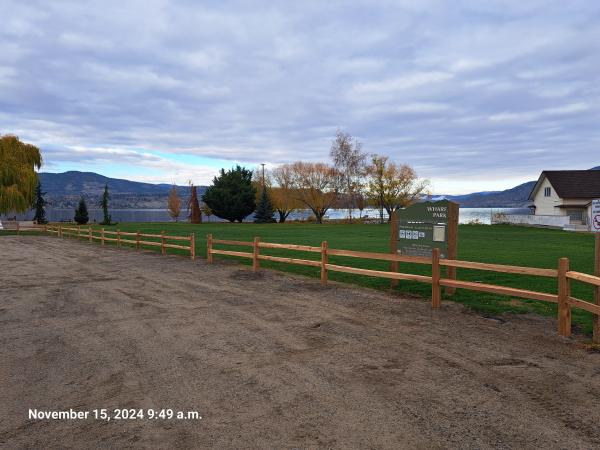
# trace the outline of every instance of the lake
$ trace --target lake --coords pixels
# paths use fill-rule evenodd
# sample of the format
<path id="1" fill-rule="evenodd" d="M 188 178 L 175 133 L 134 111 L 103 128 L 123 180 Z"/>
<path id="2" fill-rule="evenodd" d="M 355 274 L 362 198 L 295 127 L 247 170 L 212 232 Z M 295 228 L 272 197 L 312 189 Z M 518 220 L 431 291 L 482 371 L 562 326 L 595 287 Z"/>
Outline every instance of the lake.
<path id="1" fill-rule="evenodd" d="M 118 222 L 168 222 L 172 221 L 167 209 L 114 209 L 110 211 L 113 221 Z M 527 208 L 460 208 L 459 222 L 464 224 L 474 221 L 478 221 L 485 224 L 490 224 L 492 214 L 503 213 L 508 215 L 517 214 L 531 214 L 531 210 Z M 55 222 L 72 221 L 75 209 L 69 209 L 47 208 L 46 214 L 49 221 Z M 343 219 L 347 217 L 347 210 L 341 209 L 331 209 L 326 217 L 330 219 Z M 305 220 L 313 214 L 307 210 L 299 210 L 291 214 L 288 220 Z M 103 218 L 101 209 L 89 209 L 90 222 L 101 222 Z M 377 209 L 365 209 L 362 214 L 371 218 L 380 217 Z M 34 214 L 31 210 L 28 214 L 17 215 L 18 220 L 31 220 Z M 203 215 L 203 221 L 216 222 L 222 221 L 211 215 L 210 219 Z M 180 221 L 185 220 L 186 214 L 184 211 L 180 217 Z M 353 217 L 359 217 L 359 211 L 357 210 L 353 213 Z M 3 221 L 7 218 L 3 216 Z"/>

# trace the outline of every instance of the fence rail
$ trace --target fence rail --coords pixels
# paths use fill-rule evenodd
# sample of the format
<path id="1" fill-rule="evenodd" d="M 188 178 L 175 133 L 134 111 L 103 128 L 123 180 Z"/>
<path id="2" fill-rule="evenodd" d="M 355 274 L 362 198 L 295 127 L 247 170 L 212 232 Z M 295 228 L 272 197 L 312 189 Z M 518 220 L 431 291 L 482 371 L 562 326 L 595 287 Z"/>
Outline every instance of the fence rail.
<path id="1" fill-rule="evenodd" d="M 1 231 L 16 231 L 18 235 L 22 232 L 35 231 L 40 231 L 42 232 L 46 230 L 46 225 L 40 225 L 33 223 L 20 223 L 17 221 L 6 221 L 2 223 L 3 227 Z"/>
<path id="2" fill-rule="evenodd" d="M 569 270 L 569 259 L 560 258 L 556 269 L 517 266 L 445 259 L 440 259 L 440 249 L 433 249 L 431 257 L 418 257 L 385 253 L 330 249 L 327 242 L 323 241 L 320 247 L 302 245 L 261 242 L 257 236 L 253 242 L 214 239 L 210 233 L 207 237 L 207 261 L 212 264 L 214 255 L 224 255 L 253 259 L 253 270 L 259 270 L 261 260 L 317 267 L 321 267 L 321 285 L 327 285 L 329 271 L 346 273 L 397 280 L 408 280 L 432 284 L 431 305 L 435 310 L 441 306 L 441 287 L 466 289 L 554 303 L 558 305 L 558 334 L 565 336 L 571 335 L 571 307 L 585 310 L 596 316 L 600 316 L 600 305 L 572 297 L 570 293 L 570 281 L 574 280 L 589 284 L 600 290 L 600 277 Z M 442 267 L 478 270 L 553 278 L 557 280 L 557 293 L 555 294 L 483 283 L 457 280 L 450 277 L 442 278 Z M 431 276 L 420 275 L 393 271 L 385 271 L 359 268 L 329 263 L 329 256 L 338 256 L 367 259 L 413 263 L 431 265 Z M 280 249 L 320 253 L 320 261 L 260 254 L 260 248 Z M 215 249 L 214 244 L 252 247 L 252 252 Z M 594 342 L 600 339 L 594 328 Z"/>
<path id="3" fill-rule="evenodd" d="M 155 234 L 136 232 L 127 232 L 118 230 L 107 230 L 103 228 L 84 227 L 76 226 L 48 225 L 44 227 L 44 231 L 63 237 L 69 236 L 86 239 L 90 242 L 100 241 L 101 245 L 105 245 L 105 242 L 115 242 L 119 248 L 123 244 L 129 244 L 134 245 L 138 251 L 144 246 L 160 247 L 163 255 L 167 255 L 167 249 L 176 249 L 189 251 L 191 259 L 195 259 L 195 237 L 194 233 L 188 236 L 179 236 L 167 235 L 163 232 L 160 234 Z M 187 245 L 175 244 L 168 241 L 184 241 L 190 243 Z M 160 241 L 155 241 L 143 240 L 148 238 L 153 239 L 160 239 Z M 124 239 L 123 236 L 128 237 L 135 237 L 135 239 Z"/>

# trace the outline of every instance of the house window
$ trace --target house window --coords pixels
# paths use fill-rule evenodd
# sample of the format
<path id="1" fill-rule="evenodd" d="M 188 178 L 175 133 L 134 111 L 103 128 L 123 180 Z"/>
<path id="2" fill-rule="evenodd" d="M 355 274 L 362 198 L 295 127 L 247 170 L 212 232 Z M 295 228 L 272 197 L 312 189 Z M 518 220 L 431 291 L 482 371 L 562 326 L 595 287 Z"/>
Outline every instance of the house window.
<path id="1" fill-rule="evenodd" d="M 551 195 L 551 189 L 550 187 L 546 187 L 544 190 L 544 196 L 546 197 L 550 197 Z"/>

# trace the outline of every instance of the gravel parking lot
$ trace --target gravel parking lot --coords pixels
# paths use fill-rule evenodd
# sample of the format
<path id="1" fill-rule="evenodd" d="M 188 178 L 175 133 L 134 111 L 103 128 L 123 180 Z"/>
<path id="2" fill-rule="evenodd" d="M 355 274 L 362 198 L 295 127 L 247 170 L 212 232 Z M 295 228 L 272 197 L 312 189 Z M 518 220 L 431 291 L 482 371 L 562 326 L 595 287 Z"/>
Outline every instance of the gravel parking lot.
<path id="1" fill-rule="evenodd" d="M 0 241 L 0 446 L 4 448 L 357 448 L 591 448 L 600 446 L 600 354 L 584 350 L 577 339 L 558 338 L 553 319 L 530 316 L 483 317 L 446 301 L 441 310 L 431 311 L 428 300 L 400 298 L 376 291 L 336 284 L 321 289 L 319 281 L 265 270 L 257 274 L 232 262 L 207 265 L 204 261 L 108 247 L 45 236 L 1 236 Z M 28 419 L 29 409 L 49 411 L 106 409 L 111 419 Z M 198 411 L 202 419 L 148 418 L 148 410 Z M 117 420 L 114 409 L 143 410 L 146 417 Z"/>

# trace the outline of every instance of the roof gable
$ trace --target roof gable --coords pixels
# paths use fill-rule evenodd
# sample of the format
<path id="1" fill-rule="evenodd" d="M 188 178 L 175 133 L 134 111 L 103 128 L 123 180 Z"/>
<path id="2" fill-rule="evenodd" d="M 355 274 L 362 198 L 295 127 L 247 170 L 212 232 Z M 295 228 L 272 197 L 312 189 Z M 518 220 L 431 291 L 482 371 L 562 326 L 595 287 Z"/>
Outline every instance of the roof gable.
<path id="1" fill-rule="evenodd" d="M 562 198 L 582 198 L 587 199 L 600 198 L 600 171 L 596 170 L 566 170 L 562 171 L 543 171 L 539 178 L 530 195 L 530 199 L 533 199 L 539 186 L 544 178 L 547 178 L 558 196 Z"/>

